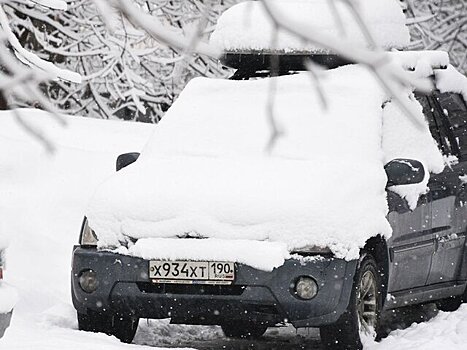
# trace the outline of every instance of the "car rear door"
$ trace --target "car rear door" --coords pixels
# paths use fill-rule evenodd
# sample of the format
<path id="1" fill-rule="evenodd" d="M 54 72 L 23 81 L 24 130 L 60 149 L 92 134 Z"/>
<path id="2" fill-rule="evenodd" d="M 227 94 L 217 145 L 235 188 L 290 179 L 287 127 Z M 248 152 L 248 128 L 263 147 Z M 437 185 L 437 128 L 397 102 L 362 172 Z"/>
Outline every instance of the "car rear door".
<path id="1" fill-rule="evenodd" d="M 450 93 L 436 93 L 428 98 L 438 130 L 438 141 L 447 160 L 448 164 L 442 173 L 431 176 L 429 184 L 430 194 L 429 198 L 432 202 L 432 230 L 436 234 L 435 247 L 431 269 L 427 284 L 435 284 L 455 281 L 459 273 L 464 249 L 467 213 L 467 189 L 466 185 L 467 165 L 467 107 L 461 95 Z"/>

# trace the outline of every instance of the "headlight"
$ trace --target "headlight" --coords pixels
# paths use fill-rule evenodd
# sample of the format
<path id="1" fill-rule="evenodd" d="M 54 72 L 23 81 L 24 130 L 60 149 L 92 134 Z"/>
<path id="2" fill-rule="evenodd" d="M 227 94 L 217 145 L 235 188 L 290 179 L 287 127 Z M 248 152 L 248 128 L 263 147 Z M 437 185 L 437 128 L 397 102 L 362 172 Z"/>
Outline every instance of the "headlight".
<path id="1" fill-rule="evenodd" d="M 97 237 L 94 231 L 89 227 L 87 218 L 84 218 L 84 220 L 82 226 L 80 237 L 80 242 L 79 240 L 80 245 L 85 246 L 93 246 L 93 247 L 97 246 Z"/>
<path id="2" fill-rule="evenodd" d="M 322 247 L 313 245 L 309 245 L 301 248 L 294 249 L 291 254 L 304 254 L 315 255 L 324 254 L 322 255 L 332 254 L 332 251 L 327 247 Z"/>

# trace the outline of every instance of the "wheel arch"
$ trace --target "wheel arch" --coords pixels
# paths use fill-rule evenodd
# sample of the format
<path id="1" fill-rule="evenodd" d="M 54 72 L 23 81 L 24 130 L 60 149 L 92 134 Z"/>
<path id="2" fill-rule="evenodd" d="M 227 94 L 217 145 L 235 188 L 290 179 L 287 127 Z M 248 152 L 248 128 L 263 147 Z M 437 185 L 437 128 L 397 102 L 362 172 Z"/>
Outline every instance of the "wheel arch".
<path id="1" fill-rule="evenodd" d="M 462 253 L 459 270 L 458 272 L 457 279 L 461 281 L 466 281 L 467 279 L 467 227 L 465 227 L 463 232 L 464 232 L 466 236 L 463 247 L 462 248 Z M 464 293 L 466 298 L 467 298 L 467 285 Z"/>
<path id="2" fill-rule="evenodd" d="M 389 275 L 389 253 L 387 243 L 384 237 L 377 235 L 368 239 L 364 247 L 363 251 L 368 253 L 372 255 L 376 262 L 380 273 L 382 285 L 382 296 L 383 308 L 385 302 L 388 291 Z"/>

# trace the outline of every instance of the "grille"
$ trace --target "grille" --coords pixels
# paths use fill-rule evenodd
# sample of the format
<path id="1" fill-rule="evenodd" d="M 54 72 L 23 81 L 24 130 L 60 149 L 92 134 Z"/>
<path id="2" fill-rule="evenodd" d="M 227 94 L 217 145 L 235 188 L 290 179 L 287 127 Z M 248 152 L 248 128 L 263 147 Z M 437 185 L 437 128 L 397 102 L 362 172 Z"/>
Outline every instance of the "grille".
<path id="1" fill-rule="evenodd" d="M 138 282 L 137 285 L 140 291 L 144 293 L 165 294 L 175 294 L 182 295 L 180 294 L 191 295 L 241 295 L 244 291 L 246 287 L 242 285 L 196 285 L 174 284 L 159 284 L 148 282 Z"/>

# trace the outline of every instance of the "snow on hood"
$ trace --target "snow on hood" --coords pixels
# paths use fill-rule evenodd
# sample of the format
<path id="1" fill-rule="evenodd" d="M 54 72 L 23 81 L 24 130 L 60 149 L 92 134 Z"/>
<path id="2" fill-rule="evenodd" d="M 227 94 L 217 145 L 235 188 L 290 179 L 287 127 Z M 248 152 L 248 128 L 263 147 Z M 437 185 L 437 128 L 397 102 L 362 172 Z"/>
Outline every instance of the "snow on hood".
<path id="1" fill-rule="evenodd" d="M 382 147 L 383 114 L 391 116 L 395 113 L 383 113 L 382 105 L 387 98 L 370 73 L 360 66 L 352 65 L 324 72 L 321 83 L 327 98 L 326 110 L 315 92 L 313 80 L 306 73 L 251 81 L 238 81 L 197 78 L 190 82 L 159 124 L 137 162 L 119 172 L 98 188 L 87 212 L 90 225 L 97 233 L 100 248 L 112 248 L 128 241 L 127 237 L 140 238 L 176 238 L 180 251 L 190 240 L 177 238 L 189 235 L 219 240 L 209 248 L 203 249 L 205 259 L 209 259 L 222 239 L 227 246 L 234 240 L 250 240 L 281 243 L 284 249 L 273 249 L 282 260 L 288 257 L 285 252 L 308 245 L 327 246 L 339 257 L 350 259 L 357 258 L 361 247 L 369 237 L 378 234 L 389 236 L 392 230 L 386 219 L 387 208 L 385 187 L 387 180 L 383 167 L 387 160 Z M 277 85 L 277 93 L 274 103 L 275 116 L 284 134 L 278 141 L 270 154 L 264 151 L 270 135 L 267 107 L 269 87 L 274 79 Z M 437 147 L 410 155 L 422 161 L 430 172 L 444 166 Z M 403 147 L 395 142 L 386 142 L 386 147 L 399 157 L 404 157 Z M 423 132 L 414 134 L 421 145 L 432 141 L 427 125 Z M 130 248 L 129 254 L 147 257 L 142 246 Z M 401 135 L 410 135 L 414 131 L 405 125 L 396 131 Z M 168 253 L 172 257 L 198 259 L 197 253 L 180 255 Z M 261 264 L 252 258 L 249 265 Z M 256 254 L 256 259 L 262 259 L 263 254 Z M 248 262 L 239 256 L 236 261 Z"/>
<path id="2" fill-rule="evenodd" d="M 304 42 L 298 38 L 284 31 L 279 31 L 275 45 L 271 47 L 272 38 L 274 38 L 275 29 L 273 24 L 260 1 L 246 1 L 233 6 L 222 14 L 210 39 L 212 44 L 225 51 L 254 51 L 275 50 L 289 52 L 303 51 L 310 52 L 323 52 L 323 48 Z M 313 28 L 317 31 L 337 40 L 343 37 L 351 38 L 355 45 L 366 46 L 367 42 L 352 14 L 345 2 L 338 1 L 334 2 L 346 33 L 341 32 L 336 16 L 327 0 L 274 0 L 273 3 L 287 19 L 294 23 L 302 23 Z M 405 24 L 406 19 L 397 0 L 358 0 L 354 1 L 368 28 L 373 35 L 377 44 L 386 49 L 407 47 L 410 41 L 409 31 Z"/>

